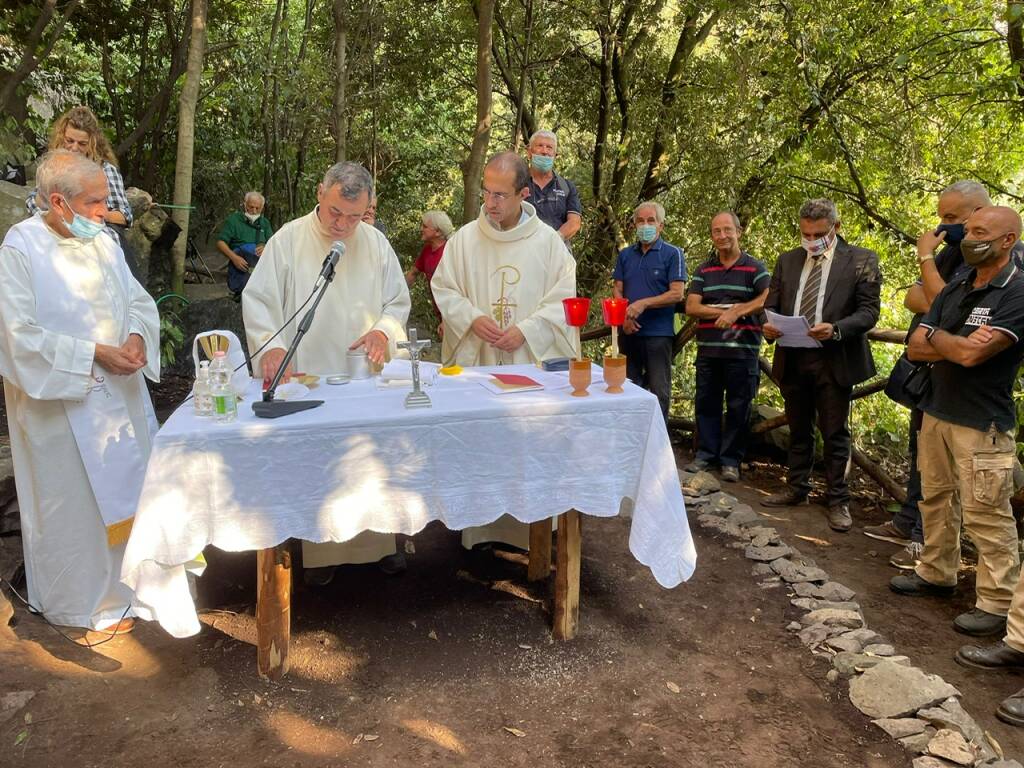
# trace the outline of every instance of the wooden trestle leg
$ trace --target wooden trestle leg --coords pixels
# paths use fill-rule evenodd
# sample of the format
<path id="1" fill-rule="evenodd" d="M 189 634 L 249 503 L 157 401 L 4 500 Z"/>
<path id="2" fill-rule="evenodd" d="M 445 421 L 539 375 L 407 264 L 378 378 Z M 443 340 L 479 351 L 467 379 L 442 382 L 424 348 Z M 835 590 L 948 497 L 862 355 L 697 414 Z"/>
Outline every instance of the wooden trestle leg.
<path id="1" fill-rule="evenodd" d="M 260 676 L 275 681 L 281 679 L 289 670 L 291 571 L 291 555 L 287 541 L 275 547 L 262 550 L 257 553 L 257 606 L 256 610 L 258 669 Z"/>

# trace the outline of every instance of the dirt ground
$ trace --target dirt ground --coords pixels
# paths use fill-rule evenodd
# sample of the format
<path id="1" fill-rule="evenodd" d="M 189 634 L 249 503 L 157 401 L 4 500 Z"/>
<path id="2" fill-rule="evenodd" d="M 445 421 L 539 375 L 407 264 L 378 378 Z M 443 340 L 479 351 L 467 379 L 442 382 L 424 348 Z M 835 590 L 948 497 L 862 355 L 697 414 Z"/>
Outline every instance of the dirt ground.
<path id="1" fill-rule="evenodd" d="M 197 637 L 177 641 L 152 624 L 91 650 L 74 646 L 18 607 L 13 628 L 0 630 L 0 692 L 34 691 L 35 697 L 11 719 L 0 723 L 0 766 L 303 766 L 509 766 L 566 768 L 692 766 L 908 766 L 911 759 L 850 705 L 844 683 L 826 682 L 827 661 L 811 656 L 784 626 L 798 616 L 784 588 L 760 589 L 741 553 L 693 525 L 699 560 L 692 581 L 664 591 L 627 550 L 629 520 L 584 518 L 581 631 L 572 643 L 552 642 L 547 611 L 550 584 L 528 585 L 523 567 L 489 553 L 464 553 L 456 534 L 434 525 L 408 541 L 408 572 L 387 578 L 373 566 L 346 567 L 328 588 L 298 587 L 293 602 L 292 671 L 280 685 L 259 680 L 255 668 L 255 555 L 208 551 L 209 569 L 199 583 L 204 628 Z M 885 587 L 891 546 L 854 533 L 841 536 L 829 532 L 817 507 L 772 512 L 785 539 L 812 556 L 837 579 L 856 589 L 870 625 L 927 670 L 938 672 L 964 692 L 964 705 L 1012 756 L 1024 755 L 1024 734 L 998 722 L 992 714 L 996 702 L 1023 683 L 1012 677 L 968 672 L 951 662 L 960 641 L 948 622 L 967 603 L 968 588 L 951 604 L 895 598 Z M 757 466 L 733 492 L 750 502 L 777 487 L 778 467 Z M 21 553 L 18 537 L 0 538 L 0 572 L 6 576 Z M 828 547 L 800 541 L 797 534 L 821 539 Z"/>
<path id="2" fill-rule="evenodd" d="M 895 545 L 870 539 L 859 532 L 862 526 L 884 522 L 889 516 L 875 505 L 867 505 L 854 513 L 854 530 L 847 534 L 836 534 L 827 527 L 823 507 L 815 505 L 780 511 L 759 507 L 758 499 L 781 488 L 779 466 L 757 465 L 734 494 L 762 513 L 770 514 L 783 539 L 812 558 L 836 580 L 855 590 L 869 626 L 893 642 L 897 649 L 926 671 L 938 674 L 961 691 L 963 706 L 1002 746 L 1007 756 L 1024 761 L 1024 730 L 1006 725 L 996 718 L 994 712 L 999 702 L 1024 686 L 1024 676 L 1007 673 L 987 673 L 964 668 L 952 661 L 956 650 L 964 644 L 987 644 L 995 640 L 970 638 L 953 631 L 952 618 L 974 606 L 974 575 L 969 567 L 961 571 L 958 589 L 952 599 L 903 597 L 892 593 L 888 587 L 889 578 L 900 572 L 888 565 L 888 560 L 899 548 Z M 820 545 L 797 537 L 809 537 L 827 543 Z"/>

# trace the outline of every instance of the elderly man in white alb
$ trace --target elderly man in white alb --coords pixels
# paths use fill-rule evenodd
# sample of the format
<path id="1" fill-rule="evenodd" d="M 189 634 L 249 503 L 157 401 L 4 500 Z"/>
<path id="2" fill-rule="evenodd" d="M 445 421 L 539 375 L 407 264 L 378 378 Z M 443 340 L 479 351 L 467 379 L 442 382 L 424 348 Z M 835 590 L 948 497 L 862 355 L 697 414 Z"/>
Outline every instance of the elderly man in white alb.
<path id="1" fill-rule="evenodd" d="M 134 615 L 150 618 L 144 607 L 132 606 L 132 591 L 119 581 L 123 553 L 140 492 L 156 422 L 144 378 L 159 379 L 159 318 L 153 299 L 130 273 L 117 240 L 104 228 L 108 191 L 104 170 L 86 156 L 55 149 L 42 158 L 37 171 L 39 211 L 10 229 L 0 247 L 0 360 L 20 510 L 29 602 L 54 624 L 116 632 L 130 631 Z"/>
<path id="2" fill-rule="evenodd" d="M 484 168 L 481 198 L 483 202 L 478 219 L 463 226 L 449 239 L 445 254 L 431 281 L 431 288 L 445 325 L 442 353 L 444 363 L 468 366 L 533 363 L 544 359 L 576 356 L 575 336 L 565 322 L 562 300 L 575 295 L 575 262 L 558 233 L 538 218 L 534 207 L 524 201 L 529 194 L 529 172 L 523 159 L 511 151 L 492 156 Z M 487 542 L 498 541 L 527 550 L 529 539 L 528 526 L 505 515 L 492 524 L 463 530 L 462 543 L 467 548 Z"/>
<path id="3" fill-rule="evenodd" d="M 372 226 L 361 221 L 374 195 L 373 180 L 365 168 L 354 162 L 337 163 L 327 171 L 317 191 L 318 206 L 309 214 L 284 225 L 268 242 L 248 282 L 242 298 L 243 314 L 250 351 L 258 350 L 306 300 L 312 290 L 333 242 L 340 240 L 347 246 L 312 324 L 282 381 L 294 370 L 318 375 L 346 371 L 348 350 L 365 349 L 370 362 L 380 365 L 405 337 L 405 326 L 412 303 L 398 258 L 385 236 Z M 397 573 L 405 568 L 404 555 L 396 551 L 395 536 L 367 531 L 346 542 L 302 543 L 306 581 L 321 586 L 332 580 L 336 564 L 379 562 L 384 573 Z M 277 371 L 298 328 L 295 320 L 252 362 L 266 380 Z"/>

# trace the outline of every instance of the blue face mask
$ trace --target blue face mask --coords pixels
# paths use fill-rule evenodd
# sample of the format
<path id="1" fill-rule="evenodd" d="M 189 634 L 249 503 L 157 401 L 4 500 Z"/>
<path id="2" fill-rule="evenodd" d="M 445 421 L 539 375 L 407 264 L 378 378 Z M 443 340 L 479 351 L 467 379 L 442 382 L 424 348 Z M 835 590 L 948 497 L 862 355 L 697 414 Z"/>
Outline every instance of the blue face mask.
<path id="1" fill-rule="evenodd" d="M 546 173 L 552 170 L 554 163 L 554 158 L 550 156 L 538 155 L 531 155 L 531 163 L 534 168 L 542 172 Z"/>
<path id="2" fill-rule="evenodd" d="M 958 223 L 956 224 L 941 224 L 936 228 L 935 233 L 937 235 L 942 232 L 946 233 L 944 242 L 953 245 L 959 244 L 964 240 L 965 234 L 965 223 Z"/>
<path id="3" fill-rule="evenodd" d="M 656 225 L 646 224 L 637 226 L 637 235 L 641 243 L 649 244 L 652 243 L 656 240 L 658 235 Z"/>
<path id="4" fill-rule="evenodd" d="M 73 214 L 72 222 L 67 226 L 73 236 L 85 239 L 93 239 L 104 230 L 104 224 L 95 222 L 75 212 L 65 197 L 64 202 Z"/>

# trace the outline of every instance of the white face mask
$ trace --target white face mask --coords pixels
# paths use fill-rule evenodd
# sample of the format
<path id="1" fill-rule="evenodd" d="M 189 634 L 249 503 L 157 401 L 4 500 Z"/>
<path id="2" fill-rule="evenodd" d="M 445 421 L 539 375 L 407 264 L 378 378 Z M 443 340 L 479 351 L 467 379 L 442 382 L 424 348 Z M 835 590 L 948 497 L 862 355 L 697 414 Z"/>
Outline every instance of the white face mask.
<path id="1" fill-rule="evenodd" d="M 820 256 L 829 250 L 834 244 L 836 240 L 835 226 L 822 238 L 811 239 L 801 238 L 801 245 L 809 256 L 814 257 Z"/>
<path id="2" fill-rule="evenodd" d="M 253 214 L 246 211 L 244 214 L 247 220 L 251 223 L 255 223 L 260 218 L 261 214 Z"/>

